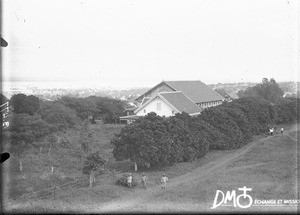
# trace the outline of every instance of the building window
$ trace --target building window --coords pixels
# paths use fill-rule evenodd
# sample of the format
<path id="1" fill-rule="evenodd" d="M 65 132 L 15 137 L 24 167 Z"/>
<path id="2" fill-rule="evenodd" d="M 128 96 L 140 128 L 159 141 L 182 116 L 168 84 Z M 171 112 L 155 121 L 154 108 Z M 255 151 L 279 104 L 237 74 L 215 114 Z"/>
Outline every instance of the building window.
<path id="1" fill-rule="evenodd" d="M 161 109 L 161 103 L 157 103 L 157 110 L 160 111 Z"/>

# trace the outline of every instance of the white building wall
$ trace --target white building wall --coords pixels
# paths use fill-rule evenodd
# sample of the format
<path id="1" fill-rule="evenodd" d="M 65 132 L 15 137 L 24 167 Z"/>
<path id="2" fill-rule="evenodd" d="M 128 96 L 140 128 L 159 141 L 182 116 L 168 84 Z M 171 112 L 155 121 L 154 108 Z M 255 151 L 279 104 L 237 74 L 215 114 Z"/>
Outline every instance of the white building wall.
<path id="1" fill-rule="evenodd" d="M 174 109 L 173 109 L 164 102 L 161 98 L 157 97 L 148 104 L 143 108 L 137 112 L 136 111 L 136 115 L 140 116 L 144 116 L 151 112 L 155 112 L 156 114 L 160 116 L 164 116 L 168 117 L 176 114 L 177 113 L 179 112 Z M 160 110 L 157 109 L 157 105 L 158 103 L 162 104 L 159 106 L 161 106 Z"/>

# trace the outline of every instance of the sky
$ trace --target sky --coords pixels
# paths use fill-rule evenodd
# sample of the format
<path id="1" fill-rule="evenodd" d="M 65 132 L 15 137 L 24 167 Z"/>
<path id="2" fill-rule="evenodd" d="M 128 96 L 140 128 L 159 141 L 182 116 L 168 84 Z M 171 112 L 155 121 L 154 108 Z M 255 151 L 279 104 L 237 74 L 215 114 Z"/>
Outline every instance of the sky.
<path id="1" fill-rule="evenodd" d="M 15 81 L 94 82 L 100 85 L 142 87 L 150 87 L 164 80 L 199 80 L 208 83 L 259 82 L 264 78 L 273 78 L 277 81 L 297 81 L 297 14 L 297 0 L 148 0 L 32 0 L 2 0 L 2 37 L 9 43 L 8 47 L 2 48 L 2 75 L 3 81 Z"/>

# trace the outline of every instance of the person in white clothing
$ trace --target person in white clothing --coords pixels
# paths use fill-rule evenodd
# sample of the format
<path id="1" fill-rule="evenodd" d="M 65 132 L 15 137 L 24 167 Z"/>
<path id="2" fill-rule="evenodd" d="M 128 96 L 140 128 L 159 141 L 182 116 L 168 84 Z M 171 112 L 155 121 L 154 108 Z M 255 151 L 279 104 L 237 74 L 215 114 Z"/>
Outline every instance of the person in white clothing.
<path id="1" fill-rule="evenodd" d="M 166 187 L 168 179 L 166 176 L 166 174 L 163 174 L 163 178 L 162 176 L 161 181 L 162 184 L 161 189 L 166 189 Z"/>
<path id="2" fill-rule="evenodd" d="M 127 179 L 127 181 L 128 187 L 132 187 L 132 177 L 130 172 L 129 175 Z"/>

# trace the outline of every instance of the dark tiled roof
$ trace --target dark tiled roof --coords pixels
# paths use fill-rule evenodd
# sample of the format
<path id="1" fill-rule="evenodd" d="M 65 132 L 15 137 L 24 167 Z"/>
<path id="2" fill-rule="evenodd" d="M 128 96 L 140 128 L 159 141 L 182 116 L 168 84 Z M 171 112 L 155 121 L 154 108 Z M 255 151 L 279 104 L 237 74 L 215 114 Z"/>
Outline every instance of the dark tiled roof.
<path id="1" fill-rule="evenodd" d="M 238 99 L 239 98 L 237 94 L 235 93 L 227 93 L 229 97 L 231 97 L 233 99 Z"/>
<path id="2" fill-rule="evenodd" d="M 124 110 L 125 111 L 134 111 L 139 107 L 131 107 Z"/>
<path id="3" fill-rule="evenodd" d="M 199 107 L 184 94 L 184 93 L 176 91 L 177 92 L 168 92 L 160 93 L 158 94 L 162 97 L 175 107 L 178 111 L 183 112 L 190 114 L 198 113 L 202 111 L 203 110 Z"/>
<path id="4" fill-rule="evenodd" d="M 182 92 L 196 103 L 199 103 L 212 101 L 223 100 L 224 98 L 219 94 L 200 81 L 164 81 L 164 82 L 177 91 L 181 91 Z"/>
<path id="5" fill-rule="evenodd" d="M 135 120 L 140 118 L 142 116 L 132 115 L 129 115 L 127 116 L 118 117 L 122 120 Z"/>

